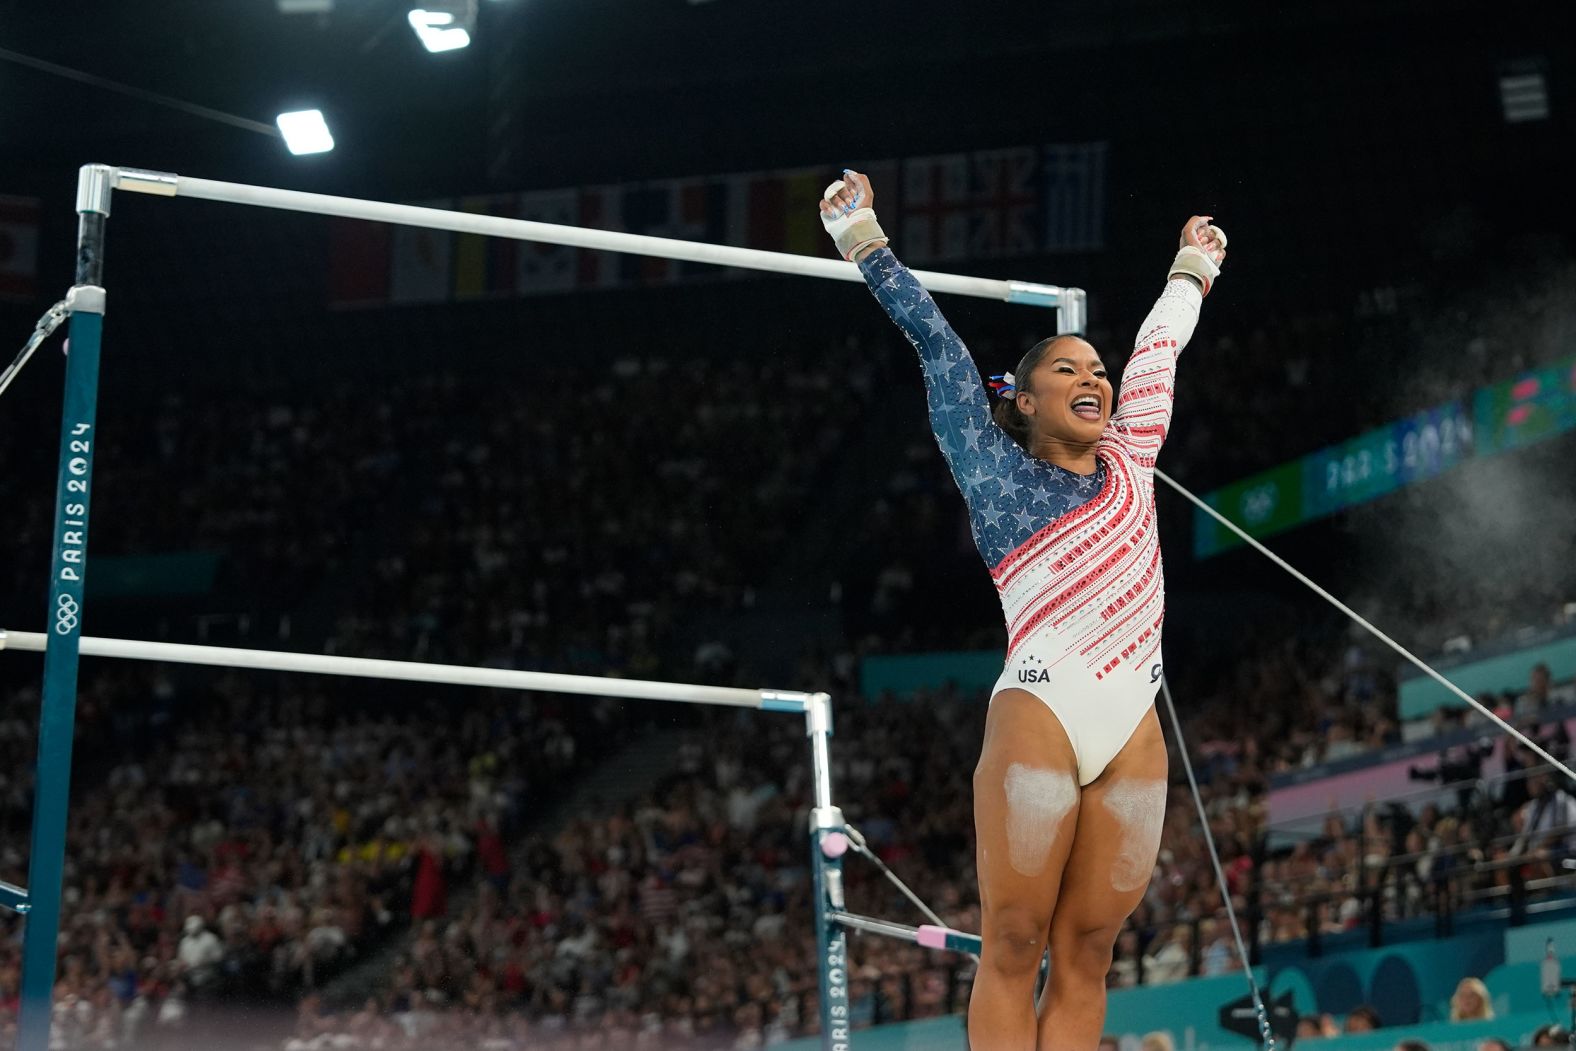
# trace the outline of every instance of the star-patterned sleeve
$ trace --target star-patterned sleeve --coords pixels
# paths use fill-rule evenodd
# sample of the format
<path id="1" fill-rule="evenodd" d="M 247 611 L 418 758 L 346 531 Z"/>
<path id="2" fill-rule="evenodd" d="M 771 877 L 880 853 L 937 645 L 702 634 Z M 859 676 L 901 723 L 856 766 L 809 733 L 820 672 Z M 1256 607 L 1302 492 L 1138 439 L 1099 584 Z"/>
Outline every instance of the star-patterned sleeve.
<path id="1" fill-rule="evenodd" d="M 943 317 L 934 300 L 888 248 L 882 248 L 866 256 L 858 265 L 877 300 L 916 348 L 922 364 L 932 432 L 967 503 L 975 539 L 988 563 L 1012 547 L 1006 535 L 1036 528 L 1043 517 L 1030 509 L 1032 495 L 1013 476 L 1029 457 L 992 419 L 980 373 L 963 342 Z M 1007 520 L 1016 512 L 1021 520 L 1013 530 Z"/>
<path id="2" fill-rule="evenodd" d="M 1180 278 L 1169 281 L 1139 330 L 1133 353 L 1125 368 L 1116 407 L 1109 424 L 1147 478 L 1151 478 L 1157 456 L 1164 441 L 1172 416 L 1175 373 L 1178 356 L 1190 339 L 1197 322 L 1202 299 L 1201 291 L 1192 281 Z"/>

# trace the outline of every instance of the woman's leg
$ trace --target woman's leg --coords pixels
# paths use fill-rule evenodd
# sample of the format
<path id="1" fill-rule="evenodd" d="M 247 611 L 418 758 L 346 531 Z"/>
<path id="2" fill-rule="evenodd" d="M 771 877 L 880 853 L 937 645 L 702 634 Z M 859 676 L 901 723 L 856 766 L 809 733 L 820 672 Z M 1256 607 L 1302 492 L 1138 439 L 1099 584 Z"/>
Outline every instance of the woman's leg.
<path id="1" fill-rule="evenodd" d="M 969 1004 L 968 1031 L 971 1051 L 1033 1051 L 1037 1042 L 1033 994 L 1077 820 L 1079 795 L 1074 751 L 1058 719 L 1042 701 L 1025 691 L 1008 688 L 995 696 L 989 710 L 981 756 L 973 780 L 981 911 L 982 953 Z"/>
<path id="2" fill-rule="evenodd" d="M 1105 1019 L 1106 995 L 1105 979 L 1111 964 L 1113 947 L 1125 920 L 1141 901 L 1149 885 L 1160 842 L 1165 810 L 1167 753 L 1156 714 L 1152 707 L 1122 750 L 1097 779 L 1083 788 L 1071 856 L 1063 871 L 1060 892 L 1050 930 L 1051 970 L 1039 1015 L 1037 1051 L 1091 1051 L 1097 1046 Z"/>

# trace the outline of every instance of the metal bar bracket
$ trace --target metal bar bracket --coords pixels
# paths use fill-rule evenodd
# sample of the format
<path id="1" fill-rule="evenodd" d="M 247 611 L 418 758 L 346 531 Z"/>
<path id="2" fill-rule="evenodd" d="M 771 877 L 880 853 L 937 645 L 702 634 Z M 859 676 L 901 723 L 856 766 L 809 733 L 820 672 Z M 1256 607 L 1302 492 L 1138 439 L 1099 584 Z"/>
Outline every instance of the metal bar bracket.
<path id="1" fill-rule="evenodd" d="M 31 907 L 27 890 L 0 880 L 0 907 L 4 907 L 24 915 L 30 911 Z"/>

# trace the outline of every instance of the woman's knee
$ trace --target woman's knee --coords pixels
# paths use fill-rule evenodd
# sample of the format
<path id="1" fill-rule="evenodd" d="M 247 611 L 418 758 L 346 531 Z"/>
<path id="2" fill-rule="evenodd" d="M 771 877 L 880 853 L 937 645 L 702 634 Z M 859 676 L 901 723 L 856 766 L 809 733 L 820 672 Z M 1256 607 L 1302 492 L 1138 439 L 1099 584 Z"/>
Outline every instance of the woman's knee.
<path id="1" fill-rule="evenodd" d="M 1052 972 L 1072 973 L 1086 979 L 1103 981 L 1112 964 L 1114 947 L 1121 930 L 1121 925 L 1072 925 L 1070 929 L 1053 931 L 1051 939 Z"/>
<path id="2" fill-rule="evenodd" d="M 982 963 L 1000 972 L 1033 975 L 1038 973 L 1046 946 L 1047 916 L 1025 907 L 1008 906 L 990 910 L 983 919 Z"/>

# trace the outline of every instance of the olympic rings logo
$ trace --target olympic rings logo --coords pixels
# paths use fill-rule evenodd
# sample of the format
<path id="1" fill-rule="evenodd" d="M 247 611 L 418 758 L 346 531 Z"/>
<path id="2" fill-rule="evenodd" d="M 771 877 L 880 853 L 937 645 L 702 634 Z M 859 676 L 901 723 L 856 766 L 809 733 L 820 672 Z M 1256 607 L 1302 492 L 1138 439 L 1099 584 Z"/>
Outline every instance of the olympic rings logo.
<path id="1" fill-rule="evenodd" d="M 69 594 L 60 594 L 58 600 L 55 630 L 58 635 L 67 635 L 78 626 L 79 603 Z"/>

